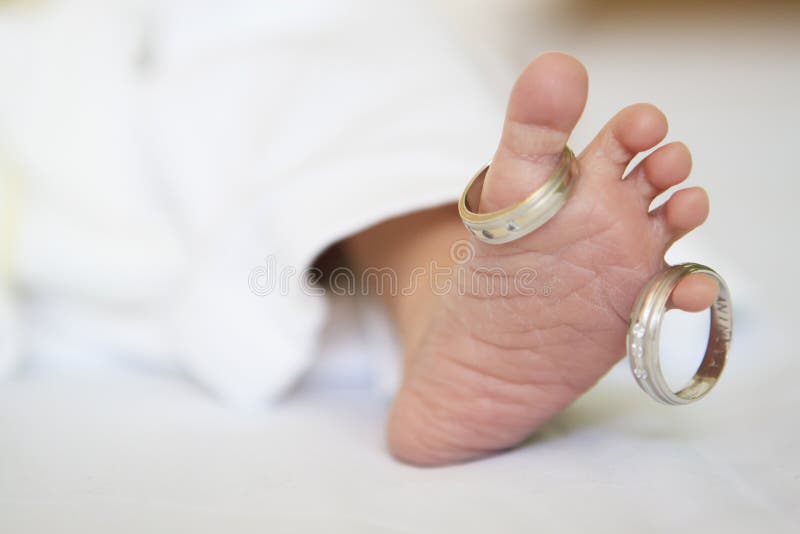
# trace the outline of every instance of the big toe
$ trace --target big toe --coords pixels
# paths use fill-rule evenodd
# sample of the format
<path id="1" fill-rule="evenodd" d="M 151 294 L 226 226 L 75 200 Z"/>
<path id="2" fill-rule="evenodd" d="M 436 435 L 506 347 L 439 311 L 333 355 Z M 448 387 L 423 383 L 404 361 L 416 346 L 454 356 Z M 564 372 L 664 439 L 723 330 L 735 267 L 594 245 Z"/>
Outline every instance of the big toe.
<path id="1" fill-rule="evenodd" d="M 563 53 L 546 53 L 533 60 L 518 79 L 511 94 L 500 143 L 486 176 L 480 202 L 480 211 L 485 213 L 504 208 L 521 200 L 543 183 L 555 167 L 568 138 L 584 108 L 588 92 L 588 77 L 585 67 L 576 59 Z"/>

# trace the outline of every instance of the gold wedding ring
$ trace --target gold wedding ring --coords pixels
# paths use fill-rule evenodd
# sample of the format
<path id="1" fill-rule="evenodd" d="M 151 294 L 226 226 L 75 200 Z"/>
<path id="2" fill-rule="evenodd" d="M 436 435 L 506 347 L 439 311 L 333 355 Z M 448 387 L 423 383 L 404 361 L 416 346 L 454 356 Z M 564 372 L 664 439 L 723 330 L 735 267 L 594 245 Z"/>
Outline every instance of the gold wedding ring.
<path id="1" fill-rule="evenodd" d="M 578 163 L 572 151 L 565 146 L 555 170 L 542 185 L 520 202 L 507 208 L 489 213 L 477 213 L 477 208 L 486 174 L 491 163 L 487 164 L 472 178 L 461 196 L 459 203 L 459 212 L 462 220 L 468 230 L 480 241 L 491 244 L 499 244 L 511 242 L 532 232 L 546 223 L 564 204 L 578 175 Z"/>
<path id="2" fill-rule="evenodd" d="M 723 278 L 709 267 L 694 263 L 685 263 L 670 267 L 652 278 L 640 293 L 633 307 L 627 335 L 627 354 L 633 374 L 639 386 L 656 401 L 671 405 L 687 404 L 698 400 L 707 394 L 718 381 L 726 362 L 733 330 L 733 314 L 729 289 Z M 686 386 L 676 392 L 669 387 L 661 371 L 659 355 L 659 340 L 662 323 L 667 310 L 667 303 L 673 290 L 684 277 L 696 273 L 707 275 L 714 279 L 719 287 L 718 297 L 710 309 L 711 320 L 708 340 L 704 356 L 697 370 Z"/>

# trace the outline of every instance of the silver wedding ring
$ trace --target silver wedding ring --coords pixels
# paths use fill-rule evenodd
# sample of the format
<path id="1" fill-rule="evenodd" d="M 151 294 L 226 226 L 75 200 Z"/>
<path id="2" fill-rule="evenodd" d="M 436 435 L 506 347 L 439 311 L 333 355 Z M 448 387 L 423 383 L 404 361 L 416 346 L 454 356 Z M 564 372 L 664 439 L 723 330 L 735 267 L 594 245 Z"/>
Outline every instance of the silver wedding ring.
<path id="1" fill-rule="evenodd" d="M 687 404 L 698 400 L 707 394 L 717 382 L 725 365 L 732 335 L 732 310 L 729 290 L 724 280 L 711 268 L 695 263 L 684 263 L 669 268 L 653 277 L 638 296 L 631 315 L 627 337 L 627 354 L 632 371 L 639 386 L 656 401 L 671 405 Z M 669 298 L 674 288 L 683 277 L 697 272 L 712 277 L 719 284 L 719 295 L 710 309 L 711 320 L 707 345 L 703 359 L 694 375 L 686 386 L 675 392 L 668 385 L 661 371 L 659 355 L 659 337 Z"/>
<path id="2" fill-rule="evenodd" d="M 545 224 L 566 202 L 574 182 L 578 175 L 578 164 L 572 151 L 565 146 L 556 168 L 543 185 L 534 191 L 522 201 L 505 209 L 489 213 L 478 213 L 477 209 L 485 177 L 490 165 L 485 165 L 470 181 L 459 200 L 459 213 L 467 229 L 480 241 L 491 244 L 499 244 L 511 242 L 530 233 Z"/>

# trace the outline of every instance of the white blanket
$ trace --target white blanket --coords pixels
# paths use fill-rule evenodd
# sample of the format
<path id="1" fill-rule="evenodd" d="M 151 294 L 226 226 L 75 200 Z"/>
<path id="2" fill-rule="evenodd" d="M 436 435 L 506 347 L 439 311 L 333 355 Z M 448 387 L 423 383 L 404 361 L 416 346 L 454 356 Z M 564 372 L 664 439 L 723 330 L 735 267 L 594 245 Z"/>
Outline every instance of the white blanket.
<path id="1" fill-rule="evenodd" d="M 320 252 L 336 241 L 391 216 L 455 200 L 466 177 L 491 154 L 502 120 L 502 100 L 493 98 L 464 50 L 459 48 L 441 21 L 420 2 L 365 1 L 225 2 L 168 0 L 164 2 L 69 0 L 0 10 L 0 69 L 14 88 L 0 100 L 0 153 L 13 163 L 22 185 L 13 233 L 11 285 L 22 292 L 27 352 L 65 360 L 86 356 L 139 358 L 155 365 L 178 365 L 226 401 L 251 406 L 283 394 L 310 364 L 326 314 L 327 300 L 304 291 L 303 272 Z"/>

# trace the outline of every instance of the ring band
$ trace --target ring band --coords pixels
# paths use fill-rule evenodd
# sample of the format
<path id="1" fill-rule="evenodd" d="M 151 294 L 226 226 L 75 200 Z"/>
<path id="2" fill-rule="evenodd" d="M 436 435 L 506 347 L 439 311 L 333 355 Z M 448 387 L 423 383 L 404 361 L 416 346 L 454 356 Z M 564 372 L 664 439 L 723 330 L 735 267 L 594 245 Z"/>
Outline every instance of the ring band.
<path id="1" fill-rule="evenodd" d="M 508 208 L 490 213 L 480 214 L 475 211 L 482 190 L 485 177 L 491 163 L 487 164 L 472 178 L 462 194 L 459 203 L 459 213 L 467 229 L 480 241 L 491 244 L 501 244 L 515 240 L 532 232 L 547 222 L 565 204 L 578 173 L 578 164 L 572 151 L 566 146 L 561 155 L 557 168 L 548 178 L 545 183 L 522 201 Z"/>
<path id="2" fill-rule="evenodd" d="M 725 365 L 731 341 L 733 315 L 729 289 L 720 275 L 708 267 L 694 263 L 684 263 L 669 268 L 653 277 L 638 296 L 632 311 L 627 337 L 627 354 L 632 371 L 639 386 L 656 401 L 671 405 L 687 404 L 698 400 L 707 394 L 717 382 Z M 689 383 L 677 392 L 671 390 L 662 374 L 659 361 L 659 337 L 667 303 L 671 293 L 681 279 L 692 273 L 705 274 L 715 279 L 719 286 L 719 295 L 710 310 L 711 319 L 707 347 L 702 361 Z"/>

